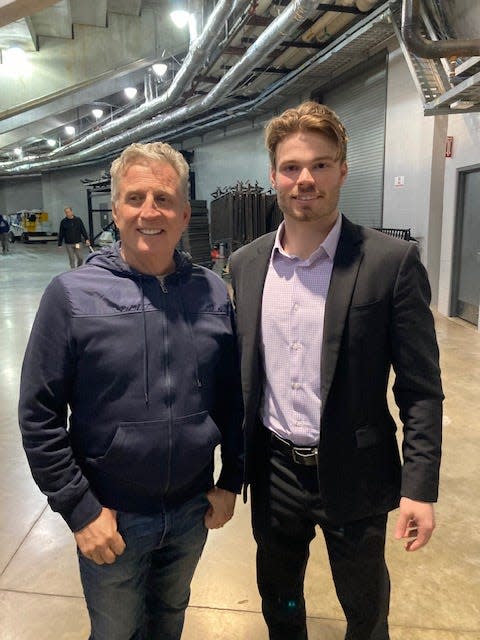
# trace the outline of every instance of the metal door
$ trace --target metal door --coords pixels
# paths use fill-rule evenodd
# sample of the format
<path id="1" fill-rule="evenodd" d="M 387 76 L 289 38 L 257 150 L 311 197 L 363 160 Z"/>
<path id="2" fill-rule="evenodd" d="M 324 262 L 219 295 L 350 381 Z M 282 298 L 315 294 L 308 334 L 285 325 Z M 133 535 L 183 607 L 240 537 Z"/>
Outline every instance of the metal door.
<path id="1" fill-rule="evenodd" d="M 458 204 L 454 280 L 453 315 L 458 316 L 474 325 L 478 325 L 480 300 L 480 169 L 472 171 L 459 173 L 459 197 Z"/>

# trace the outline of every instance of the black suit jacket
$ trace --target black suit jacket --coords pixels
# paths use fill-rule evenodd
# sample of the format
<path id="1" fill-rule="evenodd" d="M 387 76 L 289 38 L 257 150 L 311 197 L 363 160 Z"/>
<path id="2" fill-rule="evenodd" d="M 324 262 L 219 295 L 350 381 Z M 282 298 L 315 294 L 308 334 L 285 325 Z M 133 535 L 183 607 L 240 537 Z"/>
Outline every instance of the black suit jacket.
<path id="1" fill-rule="evenodd" d="M 400 495 L 426 502 L 437 500 L 441 441 L 442 399 L 438 353 L 433 320 L 429 307 L 430 291 L 427 276 L 415 245 L 351 223 L 344 216 L 326 304 L 321 366 L 321 384 L 322 410 L 319 447 L 319 476 L 326 509 L 333 521 L 344 522 L 386 512 L 398 506 Z M 259 449 L 265 450 L 258 417 L 264 380 L 260 348 L 261 312 L 262 293 L 275 235 L 271 232 L 232 254 L 231 270 L 242 364 L 242 375 L 245 409 L 246 481 L 253 484 L 263 478 L 266 461 Z M 394 393 L 403 425 L 403 465 L 400 459 L 396 436 L 396 426 L 387 406 L 386 392 L 391 365 L 395 373 Z"/>

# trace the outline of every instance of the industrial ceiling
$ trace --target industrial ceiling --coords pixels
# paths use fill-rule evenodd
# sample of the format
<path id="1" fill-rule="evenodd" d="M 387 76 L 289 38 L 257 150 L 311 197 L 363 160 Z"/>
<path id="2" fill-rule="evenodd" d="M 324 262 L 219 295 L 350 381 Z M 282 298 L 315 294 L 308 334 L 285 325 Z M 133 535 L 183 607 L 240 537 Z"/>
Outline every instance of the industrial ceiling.
<path id="1" fill-rule="evenodd" d="M 402 32 L 402 1 L 362 0 L 191 0 L 184 4 L 194 19 L 182 30 L 175 27 L 168 16 L 177 0 L 29 0 L 4 0 L 0 5 L 0 156 L 0 175 L 21 175 L 94 162 L 111 156 L 131 142 L 159 138 L 175 143 L 237 122 L 263 116 L 293 96 L 325 89 L 347 72 L 385 49 L 390 39 L 399 39 L 427 114 L 451 112 L 456 109 L 480 111 L 480 75 L 475 52 L 478 41 L 468 41 L 458 56 L 450 50 L 447 58 L 424 58 L 422 51 L 415 53 L 407 45 L 410 38 Z M 424 0 L 420 8 L 413 0 L 412 12 L 418 49 L 457 38 L 451 18 L 439 10 L 439 0 Z M 27 67 L 23 74 L 7 74 L 8 47 L 19 47 L 26 52 Z M 156 63 L 166 64 L 166 74 L 158 77 L 151 67 Z M 126 87 L 137 89 L 136 97 L 129 99 L 124 93 Z M 92 108 L 101 109 L 102 115 L 93 116 Z M 74 133 L 66 134 L 65 126 L 74 127 Z"/>

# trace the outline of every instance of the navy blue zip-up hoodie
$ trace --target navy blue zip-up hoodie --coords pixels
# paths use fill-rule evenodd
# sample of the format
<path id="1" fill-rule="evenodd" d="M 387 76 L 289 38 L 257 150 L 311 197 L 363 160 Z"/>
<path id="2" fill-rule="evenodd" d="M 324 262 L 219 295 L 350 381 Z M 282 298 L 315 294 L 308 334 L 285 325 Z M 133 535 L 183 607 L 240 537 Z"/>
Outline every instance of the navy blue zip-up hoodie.
<path id="1" fill-rule="evenodd" d="M 238 493 L 242 483 L 242 402 L 233 313 L 226 286 L 216 274 L 189 261 L 185 254 L 175 252 L 176 272 L 161 279 L 133 271 L 121 258 L 118 244 L 91 255 L 84 266 L 55 277 L 43 295 L 26 351 L 22 371 L 19 410 L 19 418 L 24 446 L 33 476 L 54 511 L 58 511 L 75 532 L 99 515 L 102 506 L 124 511 L 153 514 L 165 505 L 175 505 L 213 486 L 213 450 L 221 442 L 222 468 L 217 486 Z M 71 411 L 67 429 L 67 408 Z"/>

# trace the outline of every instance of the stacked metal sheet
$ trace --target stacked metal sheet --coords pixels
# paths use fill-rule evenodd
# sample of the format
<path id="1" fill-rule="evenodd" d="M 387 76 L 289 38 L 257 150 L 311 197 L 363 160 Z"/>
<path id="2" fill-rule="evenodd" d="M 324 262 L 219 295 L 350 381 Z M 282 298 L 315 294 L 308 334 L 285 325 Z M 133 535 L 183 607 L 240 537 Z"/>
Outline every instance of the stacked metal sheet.
<path id="1" fill-rule="evenodd" d="M 192 257 L 194 263 L 210 267 L 212 263 L 210 252 L 208 213 L 207 205 L 205 200 L 193 200 L 190 202 L 192 211 L 190 222 L 187 228 L 184 232 L 179 243 L 179 248 L 188 252 Z"/>

